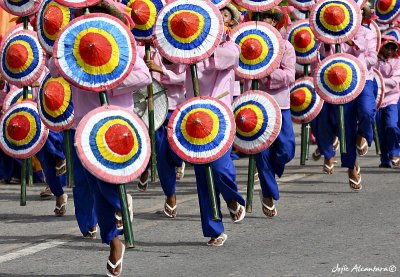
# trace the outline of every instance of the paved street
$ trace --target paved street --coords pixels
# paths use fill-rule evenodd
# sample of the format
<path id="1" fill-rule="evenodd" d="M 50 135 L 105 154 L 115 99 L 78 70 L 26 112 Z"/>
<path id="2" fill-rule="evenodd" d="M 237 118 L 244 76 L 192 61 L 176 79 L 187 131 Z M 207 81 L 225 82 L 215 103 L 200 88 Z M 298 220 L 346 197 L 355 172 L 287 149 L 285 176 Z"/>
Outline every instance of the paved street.
<path id="1" fill-rule="evenodd" d="M 280 182 L 281 200 L 277 203 L 278 217 L 270 219 L 263 216 L 258 195 L 259 185 L 255 189 L 253 213 L 247 215 L 242 224 L 232 224 L 224 206 L 224 220 L 228 239 L 223 247 L 217 248 L 205 246 L 207 239 L 202 236 L 193 168 L 188 168 L 183 182 L 177 187 L 178 205 L 178 217 L 172 220 L 162 214 L 164 198 L 159 183 L 152 184 L 147 192 L 139 193 L 133 185 L 129 185 L 128 190 L 134 196 L 134 227 L 136 248 L 126 251 L 123 268 L 123 276 L 326 276 L 334 275 L 353 276 L 400 276 L 400 193 L 399 170 L 378 168 L 379 160 L 372 147 L 367 156 L 361 159 L 363 190 L 357 193 L 351 191 L 348 184 L 346 170 L 336 167 L 334 175 L 327 176 L 322 173 L 322 161 L 308 161 L 306 167 L 299 166 L 300 148 L 297 144 L 296 159 L 291 162 Z M 19 207 L 19 185 L 0 185 L 0 276 L 104 276 L 109 248 L 98 240 L 86 240 L 82 238 L 76 223 L 71 189 L 67 190 L 70 197 L 67 215 L 61 218 L 53 217 L 54 199 L 43 201 L 38 196 L 42 186 L 38 185 L 28 188 L 28 201 L 26 207 Z M 247 159 L 241 159 L 237 164 L 238 179 L 241 191 L 245 197 L 247 170 Z M 397 270 L 393 273 L 376 271 Z"/>

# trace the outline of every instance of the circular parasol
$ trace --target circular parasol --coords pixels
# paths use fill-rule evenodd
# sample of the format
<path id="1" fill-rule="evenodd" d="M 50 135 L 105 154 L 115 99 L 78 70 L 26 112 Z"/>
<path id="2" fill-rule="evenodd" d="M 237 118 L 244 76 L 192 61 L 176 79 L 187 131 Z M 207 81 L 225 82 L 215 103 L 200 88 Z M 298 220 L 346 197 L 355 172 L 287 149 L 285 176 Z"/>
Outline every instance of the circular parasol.
<path id="1" fill-rule="evenodd" d="M 274 7 L 279 4 L 282 0 L 235 0 L 236 3 L 244 8 L 248 9 L 249 11 L 260 12 L 268 10 Z"/>
<path id="2" fill-rule="evenodd" d="M 168 140 L 174 152 L 185 161 L 196 164 L 210 163 L 216 160 L 226 153 L 231 147 L 234 139 L 235 127 L 232 111 L 223 102 L 211 97 L 194 97 L 182 103 L 172 114 L 168 124 Z"/>
<path id="3" fill-rule="evenodd" d="M 288 33 L 288 40 L 294 47 L 296 54 L 296 62 L 300 64 L 309 64 L 317 59 L 319 44 L 315 40 L 314 35 L 310 27 L 309 20 L 300 20 L 292 24 L 290 29 Z"/>
<path id="4" fill-rule="evenodd" d="M 53 54 L 53 46 L 56 39 L 61 29 L 65 26 L 71 21 L 73 17 L 73 13 L 71 9 L 59 4 L 52 0 L 44 0 L 41 5 L 38 13 L 36 25 L 38 31 L 38 35 L 39 41 L 45 51 L 49 54 Z"/>
<path id="5" fill-rule="evenodd" d="M 157 130 L 162 126 L 166 119 L 168 112 L 168 99 L 165 88 L 162 87 L 159 82 L 153 79 L 153 91 L 154 107 L 156 107 L 154 110 L 154 129 Z M 133 111 L 142 119 L 148 129 L 149 126 L 148 109 L 148 92 L 147 87 L 144 87 L 139 90 L 133 93 L 134 108 Z"/>
<path id="6" fill-rule="evenodd" d="M 398 27 L 391 27 L 387 29 L 381 34 L 384 35 L 388 35 L 392 36 L 397 40 L 395 41 L 400 41 L 400 28 Z"/>
<path id="7" fill-rule="evenodd" d="M 219 9 L 221 9 L 227 5 L 230 1 L 231 0 L 209 0 Z"/>
<path id="8" fill-rule="evenodd" d="M 234 28 L 231 34 L 231 40 L 240 46 L 241 50 L 239 61 L 239 65 L 236 69 L 236 75 L 242 78 L 249 79 L 256 79 L 264 77 L 279 67 L 285 50 L 284 42 L 281 35 L 274 27 L 267 23 L 252 21 L 241 24 Z"/>
<path id="9" fill-rule="evenodd" d="M 145 41 L 151 41 L 153 38 L 153 29 L 156 19 L 157 15 L 161 9 L 165 4 L 165 0 L 122 0 L 121 2 L 127 6 L 132 9 L 131 16 L 135 24 L 135 26 L 132 32 L 135 37 L 135 39 Z"/>
<path id="10" fill-rule="evenodd" d="M 312 77 L 304 77 L 295 81 L 290 87 L 290 99 L 291 117 L 293 122 L 299 124 L 308 123 L 314 119 L 318 115 L 321 110 L 323 106 L 323 101 L 320 97 L 315 91 Z"/>
<path id="11" fill-rule="evenodd" d="M 156 20 L 154 45 L 158 48 L 162 56 L 175 63 L 189 64 L 193 64 L 211 56 L 220 42 L 223 34 L 223 23 L 220 11 L 210 1 L 200 1 L 178 0 L 170 3 L 163 7 Z"/>
<path id="12" fill-rule="evenodd" d="M 385 85 L 383 77 L 379 70 L 375 68 L 373 68 L 374 77 L 373 81 L 374 83 L 374 87 L 377 87 L 377 94 L 375 99 L 376 104 L 376 108 L 379 109 L 382 103 L 384 97 Z"/>
<path id="13" fill-rule="evenodd" d="M 25 30 L 24 29 L 23 23 L 21 23 L 14 26 L 9 29 L 8 30 L 4 35 L 1 41 L 0 48 L 2 48 L 2 45 L 11 37 L 16 33 L 19 31 Z M 28 30 L 34 31 L 33 27 L 29 24 L 28 25 Z"/>
<path id="14" fill-rule="evenodd" d="M 319 63 L 314 73 L 314 85 L 315 89 L 321 98 L 325 101 L 332 104 L 344 104 L 349 102 L 356 98 L 362 91 L 364 87 L 366 79 L 365 74 L 365 69 L 362 63 L 355 57 L 349 54 L 336 54 L 328 57 Z"/>
<path id="15" fill-rule="evenodd" d="M 234 141 L 235 148 L 236 148 L 241 152 L 248 154 L 254 154 L 262 152 L 272 144 L 280 133 L 282 121 L 282 117 L 279 105 L 273 97 L 265 92 L 257 90 L 252 90 L 244 93 L 234 100 L 233 107 L 232 107 L 236 124 L 236 135 Z"/>
<path id="16" fill-rule="evenodd" d="M 39 7 L 41 0 L 4 0 L 4 4 L 7 9 L 7 12 L 17 16 L 27 16 L 35 13 Z"/>
<path id="17" fill-rule="evenodd" d="M 297 63 L 296 62 L 295 67 L 296 74 L 304 75 L 304 67 L 308 65 L 299 64 Z"/>
<path id="18" fill-rule="evenodd" d="M 248 10 L 234 2 L 233 0 L 231 3 L 234 7 L 236 7 L 238 11 L 239 11 L 242 16 L 245 16 L 247 14 Z"/>
<path id="19" fill-rule="evenodd" d="M 310 15 L 310 26 L 317 39 L 323 42 L 331 44 L 340 43 L 344 42 L 352 38 L 357 32 L 361 24 L 362 16 L 360 7 L 354 1 L 336 0 L 329 0 L 325 1 L 321 1 L 316 3 L 312 9 Z"/>
<path id="20" fill-rule="evenodd" d="M 63 77 L 52 78 L 49 72 L 44 78 L 39 88 L 38 101 L 38 107 L 39 113 L 44 124 L 51 130 L 56 131 L 60 131 L 68 129 L 72 126 L 74 119 L 74 113 L 72 101 L 71 86 Z"/>
<path id="21" fill-rule="evenodd" d="M 35 31 L 23 30 L 15 33 L 4 42 L 0 51 L 1 55 L 0 60 L 0 72 L 9 83 L 19 87 L 31 85 L 39 78 L 45 66 L 44 54 L 36 35 Z"/>
<path id="22" fill-rule="evenodd" d="M 297 9 L 294 9 L 291 14 L 294 18 L 294 19 L 299 20 L 301 20 L 306 19 L 306 15 L 304 11 L 301 11 Z"/>
<path id="23" fill-rule="evenodd" d="M 379 51 L 381 46 L 381 37 L 382 37 L 380 29 L 378 25 L 375 21 L 371 21 L 369 26 L 370 30 L 371 30 L 376 34 L 377 40 L 377 45 L 376 50 Z"/>
<path id="24" fill-rule="evenodd" d="M 136 50 L 135 41 L 130 31 L 121 21 L 109 15 L 96 13 L 82 16 L 70 22 L 59 35 L 54 45 L 54 53 L 55 63 L 61 74 L 66 80 L 75 86 L 85 90 L 98 92 L 113 88 L 119 84 L 130 74 L 136 59 Z"/>
<path id="25" fill-rule="evenodd" d="M 27 100 L 20 103 L 15 104 L 10 107 L 0 119 L 1 124 L 0 135 L 0 148 L 8 155 L 15 158 L 24 159 L 32 156 L 40 150 L 46 142 L 48 134 L 48 130 L 41 121 L 35 103 Z"/>
<path id="26" fill-rule="evenodd" d="M 98 178 L 104 181 L 115 184 L 127 183 L 132 181 L 138 177 L 146 168 L 150 158 L 150 140 L 145 125 L 133 112 L 117 106 L 103 106 L 93 110 L 82 119 L 77 128 L 75 140 L 78 156 L 85 168 Z"/>
<path id="27" fill-rule="evenodd" d="M 301 11 L 309 11 L 316 2 L 318 2 L 318 0 L 288 0 L 288 3 L 296 8 Z"/>
<path id="28" fill-rule="evenodd" d="M 54 1 L 66 7 L 77 8 L 83 8 L 92 6 L 97 4 L 102 1 L 100 0 L 61 0 L 56 0 Z"/>
<path id="29" fill-rule="evenodd" d="M 3 112 L 4 111 L 7 111 L 12 105 L 16 103 L 21 103 L 19 102 L 23 101 L 23 90 L 22 88 L 20 89 L 13 90 L 6 94 L 2 107 Z M 28 92 L 28 100 L 32 100 L 33 96 L 32 94 L 32 90 L 29 89 Z"/>
<path id="30" fill-rule="evenodd" d="M 358 5 L 360 8 L 364 7 L 365 3 L 366 5 L 367 0 L 354 0 Z"/>
<path id="31" fill-rule="evenodd" d="M 381 23 L 389 23 L 396 19 L 400 13 L 400 1 L 396 0 L 376 0 L 374 8 L 375 8 L 375 15 L 378 16 L 377 21 Z"/>

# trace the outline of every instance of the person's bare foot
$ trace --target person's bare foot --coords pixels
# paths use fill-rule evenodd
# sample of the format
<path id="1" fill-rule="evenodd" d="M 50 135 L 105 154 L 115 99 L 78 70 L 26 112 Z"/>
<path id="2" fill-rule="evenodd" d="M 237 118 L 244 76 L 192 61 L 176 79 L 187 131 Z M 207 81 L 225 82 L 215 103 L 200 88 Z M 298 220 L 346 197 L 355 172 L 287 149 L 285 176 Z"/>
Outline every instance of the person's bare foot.
<path id="1" fill-rule="evenodd" d="M 332 157 L 329 159 L 324 159 L 324 161 L 323 172 L 329 175 L 333 174 L 334 170 L 335 163 L 335 159 L 336 158 Z"/>
<path id="2" fill-rule="evenodd" d="M 274 217 L 277 215 L 277 211 L 274 205 L 272 197 L 270 197 L 264 198 L 263 196 L 262 201 L 262 210 L 265 216 L 266 215 L 268 217 Z"/>
<path id="3" fill-rule="evenodd" d="M 118 276 L 121 274 L 122 270 L 122 262 L 125 249 L 125 247 L 118 237 L 116 237 L 111 241 L 110 246 L 110 251 L 109 260 L 107 264 L 107 275 L 110 276 Z"/>
<path id="4" fill-rule="evenodd" d="M 360 135 L 357 135 L 356 144 L 357 151 L 360 156 L 365 156 L 368 152 L 368 144 L 365 138 Z"/>
<path id="5" fill-rule="evenodd" d="M 176 205 L 176 194 L 175 194 L 170 197 L 167 197 L 165 203 L 164 208 L 164 212 L 167 217 L 171 218 L 175 218 L 177 214 Z"/>
<path id="6" fill-rule="evenodd" d="M 231 217 L 234 223 L 239 222 L 243 219 L 245 214 L 245 210 L 243 206 L 240 205 L 237 201 L 233 200 L 228 203 L 227 204 L 230 214 Z"/>
<path id="7" fill-rule="evenodd" d="M 139 181 L 137 185 L 138 190 L 143 192 L 146 191 L 148 186 L 149 180 L 150 171 L 149 170 L 145 170 L 141 175 L 139 179 Z"/>
<path id="8" fill-rule="evenodd" d="M 63 216 L 66 212 L 66 208 L 68 197 L 68 195 L 64 193 L 65 194 L 59 195 L 61 196 L 56 197 L 56 206 L 54 210 L 55 216 Z"/>
<path id="9" fill-rule="evenodd" d="M 358 162 L 357 161 L 353 169 L 348 169 L 348 173 L 349 183 L 350 188 L 355 191 L 358 191 L 362 189 L 361 180 L 360 168 L 358 164 Z"/>
<path id="10" fill-rule="evenodd" d="M 227 235 L 223 233 L 220 234 L 220 235 L 214 238 L 211 238 L 207 243 L 208 246 L 212 246 L 217 247 L 223 246 L 223 245 L 227 239 Z"/>

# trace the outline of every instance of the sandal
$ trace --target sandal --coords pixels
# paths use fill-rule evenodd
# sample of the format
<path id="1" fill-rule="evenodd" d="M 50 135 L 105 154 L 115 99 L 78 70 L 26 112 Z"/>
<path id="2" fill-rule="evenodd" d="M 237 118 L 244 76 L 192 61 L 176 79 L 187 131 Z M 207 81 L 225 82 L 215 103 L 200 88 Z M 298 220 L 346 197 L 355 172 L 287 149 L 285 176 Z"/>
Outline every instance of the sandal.
<path id="1" fill-rule="evenodd" d="M 394 169 L 395 168 L 400 168 L 400 159 L 397 157 L 393 157 L 395 158 L 391 158 L 391 163 Z"/>
<path id="2" fill-rule="evenodd" d="M 164 213 L 167 217 L 171 218 L 175 218 L 177 213 L 176 212 L 177 205 L 176 205 L 173 207 L 169 206 L 169 205 L 165 200 L 164 209 Z"/>
<path id="3" fill-rule="evenodd" d="M 323 171 L 324 173 L 329 175 L 333 174 L 334 170 L 335 163 L 329 164 L 328 165 L 329 160 L 324 160 Z"/>
<path id="4" fill-rule="evenodd" d="M 237 203 L 237 207 L 236 210 L 231 209 L 228 207 L 227 207 L 230 213 L 230 216 L 233 222 L 236 223 L 237 223 L 243 220 L 245 216 L 246 212 L 245 211 L 245 207 Z M 240 218 L 235 219 L 234 216 L 236 216 L 240 211 L 241 213 L 239 217 Z"/>
<path id="5" fill-rule="evenodd" d="M 66 208 L 68 197 L 68 195 L 64 193 L 62 196 L 62 202 L 58 204 L 56 200 L 56 205 L 54 210 L 55 216 L 59 217 L 63 216 L 66 212 Z"/>
<path id="6" fill-rule="evenodd" d="M 182 166 L 181 167 L 177 167 L 176 170 L 176 179 L 178 180 L 182 180 L 184 176 L 185 166 L 185 162 L 182 162 Z"/>
<path id="7" fill-rule="evenodd" d="M 340 146 L 338 137 L 335 137 L 335 139 L 333 143 L 333 149 L 334 151 L 338 151 L 339 150 L 339 146 Z"/>
<path id="8" fill-rule="evenodd" d="M 107 265 L 111 267 L 113 270 L 116 269 L 120 264 L 121 266 L 120 270 L 118 274 L 114 274 L 109 271 L 107 267 L 106 270 L 106 272 L 107 276 L 112 277 L 117 277 L 121 275 L 122 271 L 123 261 L 125 250 L 125 246 L 121 241 L 122 247 L 122 251 L 121 258 L 114 264 L 109 260 L 107 261 Z"/>
<path id="9" fill-rule="evenodd" d="M 217 237 L 213 238 L 213 236 L 207 243 L 207 245 L 210 246 L 218 247 L 223 246 L 223 245 L 227 239 L 227 235 L 223 233 L 222 233 Z"/>
<path id="10" fill-rule="evenodd" d="M 61 160 L 57 161 L 56 164 L 56 168 L 55 166 L 56 172 L 56 176 L 60 176 L 66 173 L 66 160 L 64 159 L 65 160 Z M 61 164 L 57 165 L 57 162 L 58 162 L 61 161 Z"/>
<path id="11" fill-rule="evenodd" d="M 130 220 L 132 223 L 133 219 L 133 213 L 132 196 L 129 194 L 127 194 L 128 209 L 129 211 Z M 115 212 L 114 216 L 117 221 L 117 225 L 116 229 L 121 231 L 122 229 L 123 231 L 123 219 L 121 214 L 121 216 L 116 213 Z"/>
<path id="12" fill-rule="evenodd" d="M 312 152 L 312 157 L 314 161 L 318 161 L 321 157 L 321 154 L 318 147 L 317 147 L 313 153 Z"/>
<path id="13" fill-rule="evenodd" d="M 356 145 L 357 151 L 360 156 L 365 156 L 368 152 L 368 146 L 367 142 L 365 138 L 362 138 L 361 142 L 361 146 L 358 144 Z"/>
<path id="14" fill-rule="evenodd" d="M 147 173 L 148 175 L 147 180 L 143 182 L 142 182 L 140 178 L 139 179 L 139 183 L 137 185 L 137 189 L 142 192 L 145 192 L 147 190 L 149 181 L 150 179 L 150 175 L 151 174 Z"/>
<path id="15" fill-rule="evenodd" d="M 254 175 L 254 182 L 258 182 L 259 180 L 259 175 L 257 171 Z"/>
<path id="16" fill-rule="evenodd" d="M 274 204 L 273 203 L 272 207 L 269 206 L 263 202 L 263 196 L 261 190 L 260 192 L 260 198 L 262 205 L 262 210 L 265 216 L 272 218 L 273 217 L 277 216 L 277 210 Z M 273 213 L 268 213 L 268 212 L 272 212 Z"/>
<path id="17" fill-rule="evenodd" d="M 47 198 L 53 196 L 53 192 L 52 194 L 50 187 L 47 185 L 40 193 L 40 197 L 43 198 Z"/>
<path id="18" fill-rule="evenodd" d="M 97 235 L 97 226 L 89 228 L 88 233 L 83 235 L 84 238 L 96 239 Z"/>
<path id="19" fill-rule="evenodd" d="M 354 191 L 360 191 L 362 189 L 361 180 L 360 167 L 358 166 L 357 165 L 356 172 L 358 176 L 358 178 L 359 179 L 355 180 L 349 177 L 349 184 L 350 188 Z"/>
<path id="20" fill-rule="evenodd" d="M 9 182 L 9 184 L 20 184 L 21 182 L 22 181 L 18 178 L 14 177 L 12 177 Z"/>

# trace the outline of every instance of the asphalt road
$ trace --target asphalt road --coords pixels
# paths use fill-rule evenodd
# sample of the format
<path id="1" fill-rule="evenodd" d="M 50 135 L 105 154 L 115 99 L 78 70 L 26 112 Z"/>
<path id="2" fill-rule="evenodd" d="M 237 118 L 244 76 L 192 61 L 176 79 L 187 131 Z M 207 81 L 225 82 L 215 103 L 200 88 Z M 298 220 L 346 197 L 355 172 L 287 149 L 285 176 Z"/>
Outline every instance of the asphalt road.
<path id="1" fill-rule="evenodd" d="M 152 184 L 147 192 L 141 193 L 132 184 L 127 188 L 134 198 L 134 230 L 136 248 L 128 250 L 125 255 L 122 276 L 328 276 L 332 275 L 377 276 L 400 276 L 400 193 L 399 170 L 378 168 L 379 160 L 372 147 L 367 156 L 361 159 L 363 190 L 357 193 L 351 191 L 348 184 L 346 170 L 336 167 L 334 174 L 329 176 L 322 173 L 322 161 L 308 161 L 305 167 L 299 166 L 299 145 L 297 145 L 296 159 L 291 162 L 280 182 L 281 200 L 277 202 L 278 216 L 273 219 L 266 218 L 262 213 L 258 194 L 259 186 L 256 187 L 252 214 L 248 214 L 242 224 L 232 224 L 224 207 L 224 220 L 228 239 L 223 247 L 217 248 L 205 246 L 207 239 L 202 236 L 193 168 L 187 168 L 185 178 L 177 187 L 178 217 L 174 219 L 166 218 L 162 212 L 164 198 L 159 183 Z M 82 238 L 75 221 L 71 188 L 66 190 L 70 196 L 67 215 L 61 218 L 53 217 L 54 199 L 42 201 L 38 195 L 43 186 L 39 185 L 28 188 L 28 201 L 26 207 L 19 207 L 19 187 L 14 185 L 0 185 L 0 276 L 104 276 L 109 248 L 99 240 L 86 240 Z M 247 158 L 236 163 L 240 189 L 245 197 L 247 171 Z"/>

